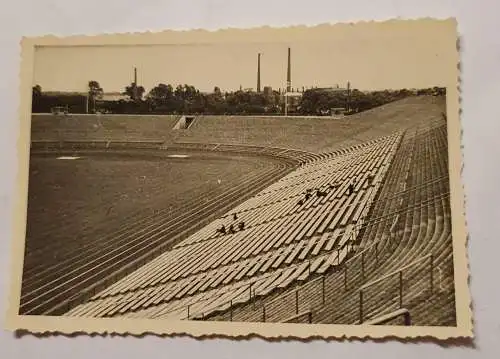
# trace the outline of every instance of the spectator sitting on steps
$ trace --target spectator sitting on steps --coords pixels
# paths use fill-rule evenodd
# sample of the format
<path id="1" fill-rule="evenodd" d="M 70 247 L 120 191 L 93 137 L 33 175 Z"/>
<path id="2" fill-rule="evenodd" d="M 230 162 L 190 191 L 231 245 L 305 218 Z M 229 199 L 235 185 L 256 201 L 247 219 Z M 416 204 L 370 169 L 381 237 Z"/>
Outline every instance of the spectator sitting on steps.
<path id="1" fill-rule="evenodd" d="M 218 230 L 220 233 L 224 235 L 225 233 L 226 235 L 226 230 L 224 225 L 221 225 L 223 226 L 219 229 Z"/>
<path id="2" fill-rule="evenodd" d="M 240 231 L 244 230 L 244 227 L 245 225 L 243 221 L 239 222 L 238 226 Z"/>
<path id="3" fill-rule="evenodd" d="M 351 195 L 353 193 L 354 189 L 355 179 L 353 179 L 349 185 L 348 190 L 348 195 Z"/>
<path id="4" fill-rule="evenodd" d="M 236 213 L 234 213 L 233 216 L 233 220 L 235 220 L 235 222 L 238 218 Z"/>
<path id="5" fill-rule="evenodd" d="M 326 192 L 319 190 L 317 190 L 317 197 L 324 197 L 326 196 Z"/>
<path id="6" fill-rule="evenodd" d="M 231 224 L 229 228 L 229 232 L 230 234 L 234 234 L 235 232 L 233 225 Z"/>

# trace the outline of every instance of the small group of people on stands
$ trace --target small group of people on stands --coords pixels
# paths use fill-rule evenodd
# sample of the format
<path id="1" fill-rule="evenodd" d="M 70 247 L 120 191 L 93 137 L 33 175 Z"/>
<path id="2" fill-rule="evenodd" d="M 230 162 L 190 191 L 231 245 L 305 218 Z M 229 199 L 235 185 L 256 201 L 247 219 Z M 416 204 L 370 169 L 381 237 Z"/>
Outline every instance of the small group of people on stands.
<path id="1" fill-rule="evenodd" d="M 311 193 L 315 190 L 316 192 L 316 196 L 319 197 L 324 197 L 328 194 L 328 190 L 332 190 L 337 188 L 337 186 L 333 184 L 329 184 L 327 190 L 315 189 L 307 189 L 306 192 L 303 199 L 302 197 L 298 202 L 299 207 L 300 206 L 302 205 L 314 195 Z"/>
<path id="2" fill-rule="evenodd" d="M 325 197 L 328 193 L 329 191 L 334 190 L 338 188 L 338 185 L 334 184 L 329 184 L 326 190 L 316 189 L 316 196 L 319 197 Z M 312 197 L 312 195 L 313 189 L 307 189 L 303 199 L 302 197 L 298 202 L 297 205 L 301 206 L 308 200 Z M 355 178 L 350 181 L 348 188 L 347 195 L 351 195 L 354 191 L 354 189 L 356 184 L 356 180 Z M 373 178 L 372 174 L 369 178 Z"/>
<path id="3" fill-rule="evenodd" d="M 219 228 L 215 231 L 218 233 L 220 233 L 224 235 L 227 234 L 232 234 L 236 233 L 235 224 L 232 223 L 227 230 L 224 224 Z M 245 225 L 244 221 L 240 221 L 236 225 L 239 231 L 240 231 L 244 230 L 245 226 Z M 233 216 L 233 221 L 237 221 L 238 219 L 238 217 L 236 213 L 234 213 Z"/>

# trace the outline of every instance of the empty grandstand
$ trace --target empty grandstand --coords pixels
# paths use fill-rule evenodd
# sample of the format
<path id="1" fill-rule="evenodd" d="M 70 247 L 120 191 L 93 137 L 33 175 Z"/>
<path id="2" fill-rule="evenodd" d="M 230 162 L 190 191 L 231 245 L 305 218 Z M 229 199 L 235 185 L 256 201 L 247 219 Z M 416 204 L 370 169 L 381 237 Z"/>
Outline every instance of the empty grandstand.
<path id="1" fill-rule="evenodd" d="M 159 168 L 170 155 L 182 154 L 201 163 L 211 160 L 235 165 L 227 172 L 213 164 L 214 174 L 223 176 L 225 187 L 212 189 L 201 186 L 196 194 L 184 192 L 176 207 L 169 211 L 161 207 L 175 200 L 166 197 L 160 200 L 159 179 L 150 186 L 141 186 L 148 201 L 133 200 L 146 208 L 150 202 L 160 213 L 153 216 L 139 210 L 129 217 L 111 217 L 72 241 L 73 246 L 61 245 L 68 235 L 57 231 L 61 228 L 38 230 L 45 224 L 32 222 L 33 230 L 28 232 L 21 311 L 28 314 L 55 314 L 71 316 L 148 318 L 204 320 L 365 324 L 398 323 L 420 325 L 455 326 L 453 271 L 447 147 L 447 127 L 443 114 L 444 100 L 437 97 L 419 95 L 341 119 L 282 117 L 196 116 L 187 123 L 182 116 L 119 116 L 37 115 L 32 122 L 32 156 L 46 156 L 53 153 L 86 156 L 143 156 L 156 158 Z M 247 164 L 246 172 L 237 168 L 234 163 Z M 54 252 L 59 253 L 53 261 L 39 259 L 53 257 Z M 166 176 L 160 171 L 151 176 Z"/>

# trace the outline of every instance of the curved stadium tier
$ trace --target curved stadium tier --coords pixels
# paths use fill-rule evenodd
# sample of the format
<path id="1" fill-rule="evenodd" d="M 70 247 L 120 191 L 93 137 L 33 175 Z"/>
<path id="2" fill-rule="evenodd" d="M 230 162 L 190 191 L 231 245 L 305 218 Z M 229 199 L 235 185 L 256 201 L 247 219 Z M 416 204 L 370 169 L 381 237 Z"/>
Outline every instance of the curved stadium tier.
<path id="1" fill-rule="evenodd" d="M 178 203 L 173 210 L 165 211 L 175 200 L 148 186 L 132 203 L 139 206 L 129 220 L 119 215 L 81 229 L 84 234 L 51 262 L 37 260 L 38 256 L 50 257 L 66 238 L 60 233 L 50 246 L 44 245 L 42 236 L 28 234 L 26 254 L 28 258 L 22 304 L 27 313 L 61 314 L 70 316 L 115 317 L 272 322 L 338 323 L 347 324 L 398 322 L 400 313 L 417 325 L 454 325 L 455 321 L 448 167 L 447 126 L 443 117 L 444 99 L 429 96 L 409 98 L 342 119 L 198 116 L 187 130 L 172 130 L 180 117 L 113 116 L 89 117 L 68 116 L 55 121 L 53 116 L 33 120 L 32 156 L 64 153 L 98 162 L 93 156 L 139 156 L 156 158 L 158 169 L 180 153 L 203 173 L 203 164 L 212 159 L 223 166 L 212 165 L 214 178 L 220 179 L 215 189 L 203 188 L 204 175 L 186 184 L 186 192 L 180 191 L 167 181 L 162 189 L 178 191 Z M 147 204 L 156 208 L 160 215 L 146 216 Z M 228 170 L 229 163 L 242 165 Z M 159 170 L 153 176 L 168 176 Z"/>

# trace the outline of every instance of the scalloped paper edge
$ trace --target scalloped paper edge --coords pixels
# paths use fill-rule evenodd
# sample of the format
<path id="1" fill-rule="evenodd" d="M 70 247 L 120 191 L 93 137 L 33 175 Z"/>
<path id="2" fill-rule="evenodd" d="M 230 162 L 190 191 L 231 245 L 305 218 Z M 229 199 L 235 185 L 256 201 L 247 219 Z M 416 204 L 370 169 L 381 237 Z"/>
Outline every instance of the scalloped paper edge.
<path id="1" fill-rule="evenodd" d="M 467 251 L 468 234 L 466 229 L 464 188 L 461 179 L 463 165 L 461 141 L 460 54 L 461 48 L 457 30 L 457 22 L 454 18 L 442 19 L 423 18 L 407 20 L 363 21 L 352 23 L 324 24 L 310 26 L 271 27 L 267 26 L 248 29 L 232 28 L 213 30 L 192 30 L 90 35 L 23 37 L 21 41 L 20 98 L 19 114 L 20 130 L 17 145 L 18 156 L 17 193 L 14 211 L 13 235 L 11 258 L 11 285 L 5 324 L 8 330 L 15 331 L 18 335 L 31 334 L 42 336 L 57 334 L 69 336 L 82 335 L 130 335 L 134 336 L 155 335 L 172 337 L 185 336 L 199 339 L 214 338 L 244 339 L 259 338 L 267 340 L 353 340 L 379 340 L 394 339 L 408 341 L 438 341 L 442 344 L 469 344 L 473 337 L 472 302 L 468 284 L 470 278 Z M 287 42 L 292 38 L 303 38 L 326 41 L 333 31 L 339 33 L 355 27 L 361 31 L 399 31 L 408 26 L 433 27 L 449 39 L 449 46 L 446 50 L 446 60 L 450 65 L 450 71 L 445 76 L 447 88 L 448 136 L 449 153 L 455 293 L 457 327 L 375 326 L 351 325 L 214 322 L 155 320 L 151 319 L 87 318 L 36 316 L 18 316 L 24 249 L 24 236 L 25 232 L 31 110 L 31 90 L 34 67 L 34 55 L 36 47 L 63 46 L 120 46 L 246 42 Z"/>

